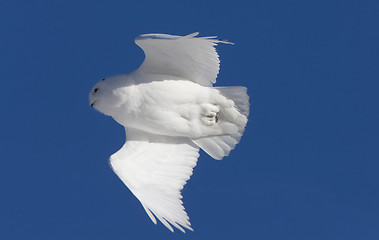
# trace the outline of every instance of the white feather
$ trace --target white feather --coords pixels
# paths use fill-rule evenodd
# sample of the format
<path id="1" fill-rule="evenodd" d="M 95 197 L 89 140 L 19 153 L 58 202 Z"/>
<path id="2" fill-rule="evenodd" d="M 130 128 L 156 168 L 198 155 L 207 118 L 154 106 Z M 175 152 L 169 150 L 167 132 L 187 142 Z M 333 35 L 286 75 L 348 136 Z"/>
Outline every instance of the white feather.
<path id="1" fill-rule="evenodd" d="M 138 70 L 145 73 L 156 74 L 169 74 L 187 79 L 204 86 L 211 86 L 215 83 L 219 70 L 219 57 L 216 51 L 215 46 L 219 43 L 231 43 L 218 40 L 213 37 L 195 38 L 199 33 L 194 33 L 183 37 L 164 34 L 145 34 L 140 36 L 135 39 L 136 44 L 142 48 L 145 53 L 145 60 Z"/>
<path id="2" fill-rule="evenodd" d="M 134 129 L 127 129 L 127 140 L 124 146 L 117 152 L 110 157 L 110 164 L 113 170 L 138 199 L 153 222 L 156 223 L 153 213 L 168 229 L 173 230 L 169 223 L 184 232 L 183 227 L 192 230 L 187 213 L 186 213 L 182 204 L 180 191 L 192 174 L 192 170 L 195 166 L 199 155 L 199 148 L 186 138 L 162 136 L 152 134 Z"/>

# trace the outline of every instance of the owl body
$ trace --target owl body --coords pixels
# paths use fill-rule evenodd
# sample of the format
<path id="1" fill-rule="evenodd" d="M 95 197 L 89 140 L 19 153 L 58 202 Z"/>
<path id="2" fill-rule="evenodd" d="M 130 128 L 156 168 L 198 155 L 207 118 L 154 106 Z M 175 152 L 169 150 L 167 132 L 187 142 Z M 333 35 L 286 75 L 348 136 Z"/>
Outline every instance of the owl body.
<path id="1" fill-rule="evenodd" d="M 101 112 L 112 117 L 120 124 L 127 128 L 138 129 L 159 135 L 188 137 L 194 139 L 208 136 L 233 133 L 239 129 L 233 124 L 227 122 L 235 119 L 227 119 L 222 117 L 221 113 L 235 109 L 234 114 L 243 116 L 237 110 L 233 101 L 224 97 L 217 88 L 202 86 L 189 80 L 179 79 L 175 76 L 152 74 L 131 73 L 107 78 L 95 85 L 90 95 L 90 99 L 93 103 L 93 107 Z M 138 79 L 145 79 L 136 85 L 134 80 L 136 78 L 135 74 L 138 74 Z"/>

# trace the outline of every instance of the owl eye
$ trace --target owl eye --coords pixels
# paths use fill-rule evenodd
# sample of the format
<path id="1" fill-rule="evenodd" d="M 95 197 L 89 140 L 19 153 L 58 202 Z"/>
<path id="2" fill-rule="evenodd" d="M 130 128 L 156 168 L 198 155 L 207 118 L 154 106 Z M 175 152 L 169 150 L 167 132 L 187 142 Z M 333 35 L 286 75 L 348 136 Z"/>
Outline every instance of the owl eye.
<path id="1" fill-rule="evenodd" d="M 94 91 L 95 94 L 98 90 L 98 88 L 95 88 Z"/>
<path id="2" fill-rule="evenodd" d="M 104 78 L 101 80 L 104 81 L 106 79 Z"/>

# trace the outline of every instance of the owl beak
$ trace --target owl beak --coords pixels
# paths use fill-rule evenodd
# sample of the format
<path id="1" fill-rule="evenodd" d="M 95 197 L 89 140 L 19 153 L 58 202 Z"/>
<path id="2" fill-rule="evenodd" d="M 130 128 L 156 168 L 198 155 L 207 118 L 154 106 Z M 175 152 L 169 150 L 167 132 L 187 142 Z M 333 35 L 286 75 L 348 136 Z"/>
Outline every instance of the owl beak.
<path id="1" fill-rule="evenodd" d="M 97 100 L 93 101 L 90 105 L 92 107 L 93 107 L 96 101 Z"/>

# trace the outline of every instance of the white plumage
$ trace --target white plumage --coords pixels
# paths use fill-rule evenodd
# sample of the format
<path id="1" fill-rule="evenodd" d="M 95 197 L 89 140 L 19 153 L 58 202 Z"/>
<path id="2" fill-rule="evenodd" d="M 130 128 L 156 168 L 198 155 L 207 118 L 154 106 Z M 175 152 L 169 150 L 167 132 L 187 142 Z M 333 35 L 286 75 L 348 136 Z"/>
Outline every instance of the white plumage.
<path id="1" fill-rule="evenodd" d="M 126 142 L 122 148 L 110 157 L 110 165 L 114 171 L 138 199 L 151 219 L 156 224 L 156 217 L 168 228 L 173 231 L 172 225 L 184 232 L 184 228 L 192 230 L 187 214 L 184 209 L 180 191 L 189 179 L 196 164 L 200 148 L 214 158 L 219 160 L 228 155 L 239 141 L 246 125 L 249 112 L 249 98 L 244 87 L 212 87 L 219 71 L 219 59 L 215 47 L 218 43 L 229 43 L 210 37 L 196 38 L 198 32 L 183 37 L 164 34 L 145 34 L 136 38 L 136 44 L 145 51 L 145 61 L 135 72 L 105 78 L 96 84 L 89 94 L 90 105 L 99 111 L 112 117 L 126 129 Z"/>

